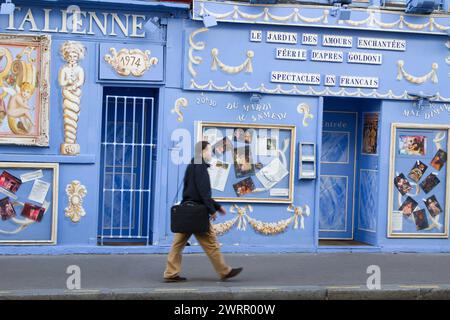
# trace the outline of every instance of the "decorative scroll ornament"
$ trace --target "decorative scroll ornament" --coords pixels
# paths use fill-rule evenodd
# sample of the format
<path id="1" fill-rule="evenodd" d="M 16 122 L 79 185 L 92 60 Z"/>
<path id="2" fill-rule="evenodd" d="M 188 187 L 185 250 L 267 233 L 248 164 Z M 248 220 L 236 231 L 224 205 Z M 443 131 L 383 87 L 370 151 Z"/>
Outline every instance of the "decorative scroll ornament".
<path id="1" fill-rule="evenodd" d="M 252 205 L 238 206 L 235 204 L 230 208 L 230 212 L 238 214 L 236 217 L 223 223 L 213 225 L 214 230 L 217 235 L 222 235 L 229 231 L 238 223 L 237 230 L 245 231 L 248 223 L 255 231 L 264 235 L 276 235 L 285 232 L 291 223 L 294 222 L 294 229 L 304 229 L 304 216 L 310 216 L 310 210 L 309 206 L 305 205 L 301 207 L 295 207 L 292 205 L 288 205 L 287 211 L 293 212 L 293 215 L 289 218 L 281 220 L 277 222 L 270 223 L 257 220 L 249 216 L 247 212 L 253 212 Z"/>
<path id="2" fill-rule="evenodd" d="M 67 62 L 60 70 L 58 80 L 62 89 L 63 103 L 64 133 L 64 143 L 61 144 L 60 151 L 62 155 L 76 155 L 80 153 L 80 146 L 76 143 L 78 122 L 80 109 L 80 105 L 82 92 L 81 87 L 83 86 L 85 79 L 84 69 L 79 65 L 79 61 L 84 59 L 86 50 L 85 46 L 79 42 L 75 41 L 66 41 L 61 47 L 60 52 L 63 58 Z"/>
<path id="3" fill-rule="evenodd" d="M 10 235 L 19 233 L 34 223 L 35 223 L 35 221 L 31 219 L 26 218 L 22 219 L 19 219 L 15 217 L 13 217 L 9 220 L 13 223 L 18 226 L 15 230 L 7 231 L 0 229 L 0 234 L 6 234 Z M 13 201 L 13 206 L 22 206 L 23 208 L 24 204 L 22 202 L 16 201 L 14 203 Z"/>
<path id="4" fill-rule="evenodd" d="M 104 57 L 104 60 L 111 65 L 114 70 L 120 75 L 125 76 L 129 76 L 130 74 L 134 76 L 139 77 L 143 76 L 150 68 L 158 63 L 158 58 L 154 57 L 151 57 L 151 51 L 147 50 L 143 51 L 139 49 L 130 49 L 124 48 L 117 52 L 116 48 L 110 48 L 111 55 L 107 53 Z"/>
<path id="5" fill-rule="evenodd" d="M 308 122 L 305 120 L 309 119 L 313 119 L 314 117 L 312 113 L 310 111 L 310 107 L 308 104 L 304 103 L 300 103 L 297 107 L 297 112 L 299 113 L 303 113 L 303 119 L 302 123 L 304 127 L 308 126 Z"/>
<path id="6" fill-rule="evenodd" d="M 211 70 L 215 71 L 216 69 L 217 71 L 217 66 L 219 66 L 221 70 L 227 73 L 232 74 L 236 74 L 241 72 L 245 69 L 246 74 L 247 73 L 253 73 L 252 60 L 254 56 L 254 52 L 250 50 L 247 51 L 247 57 L 243 63 L 238 66 L 228 66 L 219 60 L 221 59 L 218 58 L 219 50 L 215 48 L 211 50 L 212 60 Z"/>
<path id="7" fill-rule="evenodd" d="M 182 107 L 186 108 L 188 105 L 188 100 L 185 98 L 178 98 L 175 102 L 174 108 L 171 111 L 171 113 L 175 113 L 178 115 L 177 120 L 179 122 L 183 122 L 184 118 L 183 114 L 180 108 Z"/>
<path id="8" fill-rule="evenodd" d="M 416 84 L 420 84 L 424 83 L 430 79 L 434 83 L 438 83 L 438 78 L 437 74 L 438 64 L 433 62 L 432 66 L 432 70 L 425 75 L 417 77 L 410 74 L 405 71 L 404 66 L 404 61 L 402 60 L 398 60 L 397 63 L 398 67 L 397 80 L 401 80 L 404 77 L 408 82 Z"/>
<path id="9" fill-rule="evenodd" d="M 79 181 L 75 180 L 68 184 L 66 188 L 66 193 L 68 197 L 69 201 L 69 206 L 65 208 L 65 216 L 70 218 L 75 223 L 80 221 L 81 217 L 85 216 L 85 211 L 83 207 L 83 198 L 87 195 L 87 190 Z"/>
<path id="10" fill-rule="evenodd" d="M 412 99 L 406 90 L 401 94 L 396 94 L 391 90 L 389 90 L 385 93 L 381 93 L 374 89 L 369 91 L 359 88 L 351 90 L 344 88 L 333 90 L 328 87 L 321 90 L 316 90 L 313 86 L 308 86 L 306 90 L 302 90 L 296 85 L 292 85 L 289 89 L 284 89 L 282 85 L 277 85 L 272 89 L 263 84 L 257 87 L 252 88 L 246 82 L 240 87 L 234 85 L 228 80 L 225 85 L 217 85 L 211 80 L 204 84 L 199 84 L 192 78 L 190 87 L 193 89 L 221 91 L 234 92 L 259 92 L 273 94 L 305 95 L 322 96 L 358 97 L 366 97 L 387 99 L 406 100 Z M 444 97 L 437 91 L 431 101 L 435 101 L 450 102 L 450 97 Z"/>
<path id="11" fill-rule="evenodd" d="M 190 34 L 189 38 L 188 65 L 188 69 L 191 75 L 194 77 L 198 74 L 197 73 L 194 69 L 194 65 L 198 65 L 202 63 L 203 59 L 199 56 L 194 56 L 193 53 L 194 50 L 199 51 L 204 50 L 205 46 L 205 42 L 199 42 L 195 43 L 193 39 L 194 39 L 194 37 L 200 33 L 205 32 L 209 30 L 208 28 L 200 28 L 195 30 Z"/>

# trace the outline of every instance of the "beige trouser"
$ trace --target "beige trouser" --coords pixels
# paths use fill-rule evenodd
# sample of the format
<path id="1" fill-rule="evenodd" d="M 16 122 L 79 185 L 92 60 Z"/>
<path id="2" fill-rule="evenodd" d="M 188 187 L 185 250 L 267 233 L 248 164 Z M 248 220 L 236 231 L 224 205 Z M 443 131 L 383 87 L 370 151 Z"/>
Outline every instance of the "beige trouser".
<path id="1" fill-rule="evenodd" d="M 211 226 L 210 229 L 207 233 L 194 234 L 194 235 L 211 261 L 218 275 L 223 278 L 231 271 L 231 267 L 226 264 L 222 254 L 220 251 L 220 247 L 215 234 Z M 164 278 L 173 278 L 179 275 L 181 270 L 182 252 L 187 243 L 188 240 L 192 234 L 180 233 L 175 233 L 172 246 L 168 256 L 166 268 L 164 274 Z"/>

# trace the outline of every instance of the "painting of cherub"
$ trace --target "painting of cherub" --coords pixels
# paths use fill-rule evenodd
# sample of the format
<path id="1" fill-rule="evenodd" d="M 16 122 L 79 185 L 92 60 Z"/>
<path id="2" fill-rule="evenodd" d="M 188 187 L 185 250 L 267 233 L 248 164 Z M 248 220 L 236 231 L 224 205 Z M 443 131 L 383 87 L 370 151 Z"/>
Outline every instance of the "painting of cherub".
<path id="1" fill-rule="evenodd" d="M 48 128 L 49 68 L 50 46 L 50 37 L 46 35 L 39 36 L 19 35 L 10 35 L 0 34 L 0 144 L 7 144 L 48 146 Z"/>

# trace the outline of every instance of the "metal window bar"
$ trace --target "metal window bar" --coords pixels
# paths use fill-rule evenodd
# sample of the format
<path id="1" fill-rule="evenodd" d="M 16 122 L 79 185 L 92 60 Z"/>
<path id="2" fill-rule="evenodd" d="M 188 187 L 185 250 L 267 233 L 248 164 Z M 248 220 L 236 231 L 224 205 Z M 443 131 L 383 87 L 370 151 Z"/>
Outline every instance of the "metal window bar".
<path id="1" fill-rule="evenodd" d="M 154 98 L 148 97 L 115 96 L 107 95 L 105 103 L 104 122 L 104 136 L 102 140 L 103 164 L 103 192 L 99 235 L 100 245 L 104 245 L 106 239 L 136 239 L 145 240 L 146 245 L 150 244 L 151 238 L 150 224 L 152 174 L 154 140 Z M 112 140 L 109 126 L 111 113 L 109 109 L 114 109 Z M 126 149 L 131 147 L 131 166 L 126 171 L 127 157 L 130 152 Z M 107 186 L 107 174 L 111 174 L 111 188 Z M 125 175 L 130 174 L 130 179 L 129 186 L 125 184 Z M 122 148 L 121 161 L 117 161 L 121 154 L 117 147 Z M 127 117 L 132 117 L 133 121 L 128 125 Z M 112 161 L 112 169 L 108 169 L 108 161 Z M 120 183 L 116 183 L 118 174 L 120 174 Z M 128 216 L 128 226 L 123 224 Z M 108 204 L 106 201 L 109 194 L 111 198 Z M 128 195 L 128 211 L 124 206 L 127 202 Z M 119 231 L 114 230 L 119 222 Z M 139 177 L 135 177 L 135 172 L 139 172 Z M 128 129 L 131 125 L 131 138 Z M 119 128 L 123 130 L 121 138 Z M 140 163 L 136 163 L 137 158 L 140 158 Z M 127 115 L 131 109 L 132 116 Z M 120 201 L 115 197 L 120 195 Z M 113 153 L 109 154 L 112 146 Z M 136 225 L 136 214 L 138 220 Z M 141 118 L 139 124 L 139 115 Z"/>

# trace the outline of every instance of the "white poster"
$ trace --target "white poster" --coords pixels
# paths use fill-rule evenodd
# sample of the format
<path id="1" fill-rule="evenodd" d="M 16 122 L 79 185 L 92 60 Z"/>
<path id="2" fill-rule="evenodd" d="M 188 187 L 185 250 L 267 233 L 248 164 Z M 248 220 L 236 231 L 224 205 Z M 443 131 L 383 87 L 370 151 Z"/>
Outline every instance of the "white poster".
<path id="1" fill-rule="evenodd" d="M 281 196 L 285 197 L 289 196 L 289 189 L 287 188 L 271 188 L 269 192 L 270 196 Z"/>
<path id="2" fill-rule="evenodd" d="M 392 231 L 398 231 L 396 232 L 403 231 L 403 216 L 402 212 L 398 211 L 393 211 L 392 214 L 392 221 L 391 219 L 392 227 Z"/>
<path id="3" fill-rule="evenodd" d="M 278 147 L 278 138 L 276 137 L 259 137 L 258 140 L 257 150 L 257 154 L 261 156 L 275 156 L 277 155 Z"/>
<path id="4" fill-rule="evenodd" d="M 274 186 L 285 177 L 289 173 L 285 167 L 279 159 L 278 157 L 270 162 L 267 166 L 263 167 L 256 175 L 256 176 L 266 189 L 270 189 Z"/>
<path id="5" fill-rule="evenodd" d="M 230 165 L 231 164 L 217 160 L 215 160 L 208 169 L 209 174 L 210 176 L 211 188 L 214 189 L 218 190 L 223 192 L 227 181 L 230 169 Z"/>
<path id="6" fill-rule="evenodd" d="M 22 174 L 23 175 L 20 175 L 21 180 L 23 183 L 34 180 L 39 179 L 43 177 L 43 173 L 42 170 L 38 170 L 34 171 Z"/>
<path id="7" fill-rule="evenodd" d="M 50 183 L 37 179 L 34 183 L 32 189 L 28 198 L 32 201 L 43 204 L 44 202 L 50 187 Z"/>

